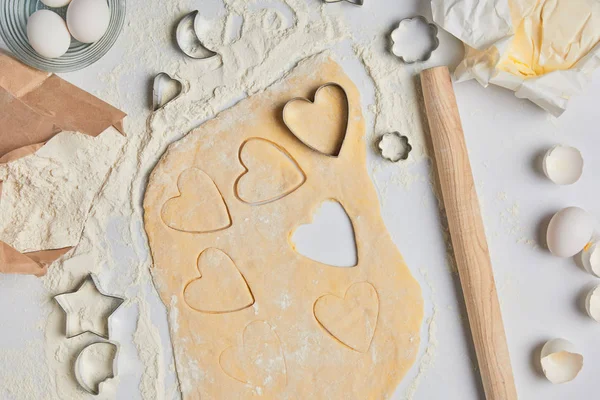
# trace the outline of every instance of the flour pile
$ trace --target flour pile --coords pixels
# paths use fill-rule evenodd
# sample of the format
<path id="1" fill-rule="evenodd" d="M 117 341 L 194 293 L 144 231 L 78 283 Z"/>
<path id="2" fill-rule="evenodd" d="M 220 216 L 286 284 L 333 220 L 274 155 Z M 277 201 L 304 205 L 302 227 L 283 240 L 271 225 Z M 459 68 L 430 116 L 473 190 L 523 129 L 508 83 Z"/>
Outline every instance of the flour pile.
<path id="1" fill-rule="evenodd" d="M 114 51 L 122 48 L 122 60 L 113 70 L 98 75 L 106 90 L 94 94 L 130 114 L 125 120 L 126 138 L 106 131 L 96 139 L 70 133 L 60 134 L 37 153 L 0 169 L 0 178 L 13 177 L 12 184 L 4 185 L 3 201 L 0 205 L 0 238 L 23 251 L 39 246 L 58 247 L 78 244 L 66 260 L 53 264 L 43 281 L 48 298 L 59 293 L 73 290 L 86 274 L 93 272 L 99 275 L 101 286 L 110 292 L 128 299 L 113 319 L 111 339 L 122 344 L 120 375 L 106 384 L 99 398 L 132 397 L 138 392 L 145 400 L 180 398 L 167 330 L 158 328 L 157 321 L 166 324 L 166 313 L 152 285 L 150 273 L 151 261 L 143 228 L 141 203 L 148 174 L 169 144 L 179 139 L 192 129 L 242 98 L 261 91 L 282 77 L 301 59 L 321 52 L 350 37 L 343 18 L 333 18 L 317 1 L 295 0 L 250 1 L 244 0 L 225 0 L 214 14 L 204 14 L 199 33 L 205 44 L 220 55 L 208 60 L 192 60 L 175 51 L 172 44 L 173 24 L 198 5 L 192 0 L 130 0 L 127 5 L 132 11 Z M 17 378 L 4 382 L 14 398 L 80 398 L 85 395 L 73 380 L 71 362 L 82 348 L 98 339 L 91 336 L 65 340 L 63 314 L 55 302 L 39 304 L 47 317 L 41 323 L 46 336 L 45 351 L 46 373 L 35 377 L 40 385 L 21 385 Z M 408 73 L 391 74 L 399 65 L 366 46 L 353 49 L 365 64 L 376 86 L 376 104 L 370 111 L 376 116 L 375 131 L 379 133 L 390 130 L 410 131 L 418 135 L 422 131 L 417 111 L 416 93 Z M 184 89 L 180 97 L 150 116 L 146 105 L 139 104 L 132 91 L 148 91 L 147 85 L 155 74 L 163 71 L 182 81 Z M 418 146 L 412 157 L 424 156 L 421 136 L 412 141 Z M 42 192 L 53 194 L 37 205 Z M 137 320 L 136 326 L 128 329 L 126 320 Z M 393 112 L 394 107 L 405 107 L 405 113 Z M 148 74 L 145 81 L 138 80 L 141 73 Z M 199 366 L 194 373 L 203 374 Z"/>

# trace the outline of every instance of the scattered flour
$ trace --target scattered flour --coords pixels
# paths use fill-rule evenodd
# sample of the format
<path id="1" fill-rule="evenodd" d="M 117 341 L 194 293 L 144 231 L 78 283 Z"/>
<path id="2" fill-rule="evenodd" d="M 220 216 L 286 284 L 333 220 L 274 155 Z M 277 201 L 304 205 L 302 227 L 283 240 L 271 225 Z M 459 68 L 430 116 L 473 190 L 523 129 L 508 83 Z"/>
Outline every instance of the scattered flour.
<path id="1" fill-rule="evenodd" d="M 107 132 L 97 138 L 68 134 L 59 135 L 35 155 L 11 164 L 0 172 L 0 178 L 8 176 L 10 184 L 4 186 L 7 200 L 0 205 L 1 239 L 14 244 L 19 250 L 79 244 L 64 260 L 55 263 L 43 281 L 49 297 L 72 289 L 90 272 L 97 273 L 105 290 L 128 298 L 122 309 L 137 318 L 132 344 L 126 336 L 110 337 L 124 346 L 120 357 L 135 357 L 132 361 L 141 363 L 143 372 L 137 388 L 144 400 L 180 398 L 176 382 L 169 386 L 169 373 L 173 368 L 172 350 L 168 343 L 168 334 L 157 327 L 154 303 L 158 300 L 151 281 L 151 261 L 143 227 L 142 202 L 147 176 L 169 144 L 178 140 L 193 128 L 245 97 L 261 91 L 283 77 L 299 60 L 329 49 L 350 36 L 342 18 L 332 18 L 317 1 L 293 0 L 248 1 L 244 0 L 225 0 L 215 13 L 206 15 L 197 30 L 205 44 L 220 55 L 208 60 L 194 60 L 184 57 L 172 47 L 173 23 L 198 6 L 191 0 L 130 0 L 127 7 L 136 12 L 135 18 L 129 18 L 115 48 L 122 52 L 122 61 L 112 69 L 97 75 L 105 89 L 94 94 L 129 113 L 125 123 L 126 139 Z M 375 116 L 375 135 L 394 130 L 409 134 L 413 148 L 409 162 L 420 160 L 427 154 L 417 96 L 418 88 L 410 73 L 398 68 L 397 60 L 372 49 L 370 44 L 355 44 L 354 51 L 364 64 L 375 85 L 377 102 L 369 108 Z M 43 387 L 46 398 L 74 399 L 85 396 L 73 379 L 70 360 L 95 338 L 86 336 L 68 340 L 64 338 L 64 315 L 52 301 L 39 305 L 48 313 L 44 324 L 45 344 L 37 346 L 45 350 L 49 379 L 34 383 Z M 180 97 L 151 115 L 147 104 L 139 104 L 135 91 L 149 92 L 148 84 L 157 72 L 166 72 L 183 82 L 184 90 Z M 108 382 L 99 398 L 115 398 L 115 389 L 128 380 L 118 377 Z M 15 398 L 26 398 L 34 379 L 25 379 L 16 388 Z M 28 179 L 39 191 L 30 195 L 17 182 Z M 201 380 L 202 369 L 189 363 L 176 368 L 187 368 Z M 177 315 L 173 312 L 169 317 L 171 331 L 177 331 Z M 78 157 L 67 156 L 50 146 L 67 148 Z M 411 182 L 412 177 L 405 171 L 396 181 Z M 41 193 L 53 193 L 48 203 L 34 204 L 45 197 Z M 431 358 L 429 346 L 420 368 Z M 16 202 L 14 196 L 23 196 L 27 201 Z M 34 218 L 24 214 L 34 209 Z M 19 231 L 11 231 L 10 226 L 20 226 Z M 282 298 L 282 307 L 288 306 L 287 300 Z"/>

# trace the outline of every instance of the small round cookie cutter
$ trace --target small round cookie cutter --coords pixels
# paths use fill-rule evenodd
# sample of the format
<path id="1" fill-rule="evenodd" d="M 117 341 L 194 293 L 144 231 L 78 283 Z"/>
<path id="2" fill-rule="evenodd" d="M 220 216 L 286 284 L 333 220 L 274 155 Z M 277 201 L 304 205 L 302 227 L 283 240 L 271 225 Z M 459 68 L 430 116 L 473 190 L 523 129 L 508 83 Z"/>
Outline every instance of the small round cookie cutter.
<path id="1" fill-rule="evenodd" d="M 381 156 L 385 159 L 395 163 L 401 160 L 407 160 L 409 155 L 412 150 L 412 146 L 410 145 L 408 137 L 400 134 L 400 133 L 396 131 L 394 132 L 386 133 L 379 139 L 378 148 Z"/>

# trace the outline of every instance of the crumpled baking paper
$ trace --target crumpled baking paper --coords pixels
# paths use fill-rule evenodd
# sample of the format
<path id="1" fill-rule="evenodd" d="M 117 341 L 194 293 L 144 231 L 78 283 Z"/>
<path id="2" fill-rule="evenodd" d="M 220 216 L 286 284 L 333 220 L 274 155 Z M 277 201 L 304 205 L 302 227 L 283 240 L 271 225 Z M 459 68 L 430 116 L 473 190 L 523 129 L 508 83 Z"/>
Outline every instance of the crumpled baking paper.
<path id="1" fill-rule="evenodd" d="M 34 69 L 0 51 L 0 165 L 7 163 L 34 153 L 53 137 L 63 130 L 80 132 L 92 136 L 97 136 L 112 125 L 123 134 L 123 119 L 126 114 L 88 93 L 52 74 Z M 7 243 L 0 241 L 0 273 L 32 274 L 40 277 L 46 273 L 48 265 L 69 251 L 71 247 L 59 249 L 36 249 L 37 251 L 22 253 Z M 0 202 L 3 183 L 0 179 Z"/>
<path id="2" fill-rule="evenodd" d="M 458 82 L 475 79 L 484 87 L 491 84 L 503 87 L 515 92 L 516 97 L 528 99 L 557 117 L 566 110 L 569 100 L 574 95 L 580 93 L 589 81 L 591 73 L 600 66 L 600 43 L 596 43 L 587 54 L 567 70 L 556 70 L 539 76 L 525 78 L 498 68 L 512 46 L 516 28 L 513 24 L 513 18 L 517 11 L 539 6 L 539 0 L 431 0 L 434 21 L 441 27 L 461 40 L 465 45 L 465 57 L 454 73 Z M 548 7 L 564 11 L 571 0 L 562 0 L 566 3 L 559 4 L 560 0 L 540 0 L 546 2 Z M 535 26 L 527 26 L 526 29 L 535 29 Z M 511 17 L 511 5 L 513 13 Z"/>

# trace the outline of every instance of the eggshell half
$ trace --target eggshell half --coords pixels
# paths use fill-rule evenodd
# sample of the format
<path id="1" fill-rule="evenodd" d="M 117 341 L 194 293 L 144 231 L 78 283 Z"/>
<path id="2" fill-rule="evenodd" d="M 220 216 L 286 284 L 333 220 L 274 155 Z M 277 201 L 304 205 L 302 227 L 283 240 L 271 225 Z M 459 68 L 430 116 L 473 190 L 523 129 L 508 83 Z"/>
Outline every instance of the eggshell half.
<path id="1" fill-rule="evenodd" d="M 580 178 L 583 172 L 584 160 L 579 150 L 573 147 L 557 145 L 550 149 L 546 154 L 543 160 L 543 169 L 546 176 L 555 183 L 561 185 L 568 185 L 576 183 Z"/>
<path id="2" fill-rule="evenodd" d="M 587 212 L 580 208 L 576 207 L 569 207 L 560 211 L 553 216 L 549 224 L 547 231 L 547 244 L 551 253 L 559 257 L 572 257 L 584 249 L 592 237 L 594 228 L 594 220 Z"/>
<path id="3" fill-rule="evenodd" d="M 574 345 L 570 342 L 564 339 L 552 339 L 543 346 L 541 353 L 540 361 L 542 368 L 544 374 L 549 381 L 555 384 L 565 383 L 573 380 L 579 373 L 583 367 L 583 356 L 575 351 Z"/>
<path id="4" fill-rule="evenodd" d="M 588 294 L 586 298 L 586 310 L 589 316 L 596 321 L 600 323 L 600 285 L 592 289 Z"/>

